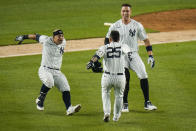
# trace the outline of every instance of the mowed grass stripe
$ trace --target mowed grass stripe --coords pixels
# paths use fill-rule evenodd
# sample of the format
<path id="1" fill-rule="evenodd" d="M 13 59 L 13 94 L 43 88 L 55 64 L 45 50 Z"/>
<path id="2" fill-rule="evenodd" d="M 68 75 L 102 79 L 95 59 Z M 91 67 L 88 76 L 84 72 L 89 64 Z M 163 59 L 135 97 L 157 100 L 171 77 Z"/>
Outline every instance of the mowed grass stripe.
<path id="1" fill-rule="evenodd" d="M 79 130 L 83 131 L 102 130 L 132 131 L 139 130 L 164 130 L 195 130 L 196 128 L 195 121 L 196 123 L 196 94 L 195 96 L 196 88 L 196 76 L 196 63 L 195 59 L 196 53 L 196 46 L 195 41 L 191 42 L 168 44 L 154 45 L 153 48 L 156 64 L 154 69 L 150 69 L 150 67 L 146 62 L 148 57 L 144 46 L 140 46 L 140 54 L 145 64 L 149 76 L 150 92 L 150 96 L 152 103 L 158 107 L 158 110 L 150 112 L 143 109 L 143 97 L 136 74 L 131 71 L 130 94 L 129 93 L 130 113 L 123 113 L 118 123 L 111 122 L 105 124 L 102 120 L 103 116 L 101 96 L 101 73 L 93 73 L 90 71 L 86 70 L 86 64 L 94 53 L 95 50 L 90 51 L 70 52 L 64 54 L 62 72 L 66 75 L 71 87 L 72 101 L 73 105 L 80 103 L 82 104 L 82 111 L 70 117 L 65 115 L 66 110 L 62 98 L 61 93 L 54 87 L 48 94 L 45 103 L 45 111 L 41 112 L 36 110 L 35 99 L 39 93 L 41 83 L 38 77 L 38 69 L 40 65 L 41 55 L 16 57 L 10 58 L 1 58 L 0 61 L 0 124 L 1 130 L 51 130 Z M 113 91 L 110 98 L 114 99 Z"/>
<path id="2" fill-rule="evenodd" d="M 54 29 L 59 28 L 63 30 L 65 35 L 67 39 L 78 39 L 85 38 L 104 37 L 108 29 L 108 27 L 103 26 L 104 22 L 114 22 L 121 18 L 120 14 L 121 4 L 124 3 L 128 3 L 132 4 L 133 8 L 133 16 L 146 13 L 170 10 L 196 8 L 196 1 L 194 0 L 147 0 L 149 1 L 143 0 L 132 1 L 128 0 L 118 1 L 110 0 L 104 1 L 106 0 L 60 0 L 56 1 L 50 0 L 33 0 L 29 1 L 23 0 L 17 0 L 17 2 L 14 0 L 5 1 L 1 0 L 0 3 L 0 41 L 0 45 L 4 45 L 15 44 L 14 40 L 17 35 L 26 34 L 37 33 L 45 35 L 51 35 L 51 33 Z M 31 43 L 35 41 L 30 40 L 25 43 Z M 154 32 L 153 30 L 147 29 L 148 32 Z"/>

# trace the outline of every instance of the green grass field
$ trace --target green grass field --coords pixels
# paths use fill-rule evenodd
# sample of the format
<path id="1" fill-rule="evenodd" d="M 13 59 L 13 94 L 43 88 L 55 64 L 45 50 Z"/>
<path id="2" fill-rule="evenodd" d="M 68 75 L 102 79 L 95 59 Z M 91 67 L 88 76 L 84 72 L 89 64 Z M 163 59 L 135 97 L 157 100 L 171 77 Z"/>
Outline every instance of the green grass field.
<path id="1" fill-rule="evenodd" d="M 196 54 L 196 41 L 192 42 L 177 43 L 169 44 L 155 45 L 153 46 L 156 63 L 155 68 L 151 70 L 148 64 L 146 64 L 147 56 L 144 46 L 140 46 L 140 54 L 146 66 L 149 77 L 150 87 L 150 97 L 152 102 L 158 107 L 158 111 L 145 111 L 143 108 L 143 96 L 139 85 L 139 81 L 134 73 L 131 72 L 131 88 L 129 97 L 130 109 L 130 113 L 123 113 L 120 121 L 116 123 L 112 121 L 105 123 L 102 121 L 103 113 L 102 108 L 100 80 L 101 80 L 101 74 L 96 74 L 86 70 L 86 64 L 95 51 L 86 51 L 65 53 L 64 56 L 62 70 L 67 77 L 71 87 L 72 101 L 73 105 L 80 103 L 82 104 L 82 108 L 81 112 L 69 117 L 65 115 L 65 107 L 61 97 L 61 93 L 54 87 L 48 94 L 45 103 L 45 111 L 41 112 L 36 110 L 35 99 L 39 93 L 41 82 L 38 77 L 38 72 L 37 74 L 41 59 L 41 55 L 6 58 L 0 58 L 0 130 L 3 131 L 27 130 L 34 131 L 40 130 L 54 131 L 64 130 L 68 131 L 72 130 L 91 131 L 110 131 L 153 131 L 167 131 L 196 130 L 196 87 L 196 75 L 196 62 L 195 58 Z M 112 93 L 112 100 L 114 97 Z"/>
<path id="2" fill-rule="evenodd" d="M 13 39 L 18 35 L 23 34 L 38 33 L 46 35 L 51 35 L 51 33 L 54 29 L 59 28 L 63 29 L 65 33 L 65 37 L 68 39 L 76 39 L 96 37 L 104 37 L 109 27 L 104 27 L 103 24 L 105 22 L 114 22 L 122 17 L 120 15 L 121 3 L 128 3 L 132 4 L 133 8 L 133 15 L 143 14 L 146 13 L 160 11 L 181 9 L 190 8 L 196 8 L 196 1 L 194 0 L 138 0 L 132 0 L 134 1 L 126 0 L 115 0 L 117 1 L 111 0 L 71 0 L 56 0 L 58 1 L 50 0 L 29 0 L 31 1 L 23 0 L 0 0 L 0 45 L 16 44 Z M 35 41 L 26 41 L 26 43 L 30 43 Z M 147 30 L 150 32 L 152 30 Z"/>

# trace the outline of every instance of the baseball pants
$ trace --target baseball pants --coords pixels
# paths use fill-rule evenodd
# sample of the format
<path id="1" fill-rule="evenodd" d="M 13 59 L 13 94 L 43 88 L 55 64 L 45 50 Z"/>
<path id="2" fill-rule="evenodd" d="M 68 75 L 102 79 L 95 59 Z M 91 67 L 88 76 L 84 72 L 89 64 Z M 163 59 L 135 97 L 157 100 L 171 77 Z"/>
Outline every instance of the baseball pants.
<path id="1" fill-rule="evenodd" d="M 123 94 L 125 86 L 125 81 L 126 83 L 125 76 L 126 75 L 112 75 L 103 73 L 101 82 L 102 88 L 102 96 L 103 108 L 104 114 L 108 114 L 110 115 L 111 111 L 111 107 L 110 94 L 112 86 L 114 89 L 115 98 L 114 105 L 114 109 L 113 113 L 115 117 L 120 117 L 121 113 L 121 111 L 123 103 Z"/>
<path id="2" fill-rule="evenodd" d="M 44 84 L 49 88 L 53 88 L 51 87 L 55 86 L 62 92 L 66 91 L 70 91 L 70 87 L 68 83 L 67 78 L 65 76 L 60 70 L 50 69 L 46 67 L 42 67 L 42 65 L 39 69 L 38 76 L 39 74 L 39 77 L 43 84 Z"/>
<path id="3" fill-rule="evenodd" d="M 128 53 L 128 55 L 125 55 L 125 67 L 128 67 L 126 68 L 131 69 L 136 72 L 138 78 L 141 79 L 147 79 L 148 77 L 145 66 L 141 58 L 138 53 L 139 52 L 130 52 L 132 53 Z"/>

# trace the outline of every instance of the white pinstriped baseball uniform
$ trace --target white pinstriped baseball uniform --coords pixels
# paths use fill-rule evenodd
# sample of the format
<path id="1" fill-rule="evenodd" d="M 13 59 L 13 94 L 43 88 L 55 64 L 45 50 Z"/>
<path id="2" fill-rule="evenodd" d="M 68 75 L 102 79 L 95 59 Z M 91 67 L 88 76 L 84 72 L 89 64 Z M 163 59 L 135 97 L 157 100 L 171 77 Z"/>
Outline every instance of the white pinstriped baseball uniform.
<path id="1" fill-rule="evenodd" d="M 49 37 L 44 35 L 41 35 L 39 38 L 39 42 L 43 45 L 42 54 L 42 58 L 41 65 L 39 69 L 39 74 L 38 72 L 41 81 L 48 87 L 51 88 L 55 85 L 61 92 L 66 91 L 70 91 L 70 87 L 67 80 L 65 76 L 60 70 L 62 63 L 62 59 L 64 51 L 64 48 L 66 44 L 66 40 L 64 39 L 62 43 L 58 45 L 56 45 L 53 41 L 53 37 Z"/>
<path id="2" fill-rule="evenodd" d="M 144 40 L 148 38 L 144 28 L 140 23 L 132 19 L 130 23 L 126 25 L 122 22 L 122 19 L 119 20 L 110 26 L 109 30 L 106 36 L 108 39 L 112 30 L 116 30 L 119 31 L 120 35 L 120 41 L 122 44 L 126 44 L 131 49 L 131 53 L 128 53 L 125 57 L 125 67 L 126 67 L 135 71 L 139 79 L 144 79 L 148 77 L 147 74 L 144 63 L 143 62 L 138 53 L 139 50 L 138 45 L 138 40 Z"/>
<path id="3" fill-rule="evenodd" d="M 100 58 L 103 57 L 103 68 L 104 72 L 102 76 L 101 84 L 102 88 L 102 98 L 104 114 L 109 114 L 110 116 L 111 111 L 110 92 L 111 88 L 114 87 L 115 96 L 114 111 L 114 116 L 116 117 L 120 117 L 121 110 L 123 102 L 123 94 L 125 86 L 125 82 L 126 82 L 125 78 L 124 69 L 124 54 L 130 51 L 127 45 L 122 46 L 122 44 L 118 42 L 110 42 L 112 43 L 103 46 L 99 48 L 99 49 L 96 53 Z"/>

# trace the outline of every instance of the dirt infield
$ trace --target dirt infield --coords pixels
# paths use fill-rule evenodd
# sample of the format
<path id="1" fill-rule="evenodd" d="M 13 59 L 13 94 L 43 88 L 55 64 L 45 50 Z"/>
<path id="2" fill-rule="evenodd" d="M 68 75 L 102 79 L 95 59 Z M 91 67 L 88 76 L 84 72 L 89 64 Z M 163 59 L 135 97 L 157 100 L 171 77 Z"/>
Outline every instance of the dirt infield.
<path id="1" fill-rule="evenodd" d="M 152 33 L 148 34 L 149 37 L 152 44 L 166 43 L 175 42 L 188 41 L 192 40 L 196 40 L 196 9 L 191 9 L 187 10 L 180 10 L 163 12 L 159 12 L 141 15 L 132 18 L 140 22 L 144 25 L 145 28 L 148 28 L 161 31 L 160 33 Z M 20 45 L 4 46 L 0 47 L 0 58 L 7 57 L 17 56 L 30 55 L 37 54 L 41 54 L 42 46 L 39 44 L 28 44 L 24 45 Z M 102 45 L 103 45 L 104 38 L 96 38 L 92 39 L 74 40 L 67 41 L 67 46 L 65 50 L 66 51 L 71 51 L 86 50 L 95 49 Z"/>
<path id="2" fill-rule="evenodd" d="M 145 28 L 148 28 L 160 31 L 161 32 L 175 31 L 180 30 L 191 30 L 196 29 L 196 9 L 188 9 L 186 10 L 177 10 L 173 11 L 159 12 L 147 14 L 141 15 L 134 17 L 135 20 L 139 21 L 143 24 Z"/>

